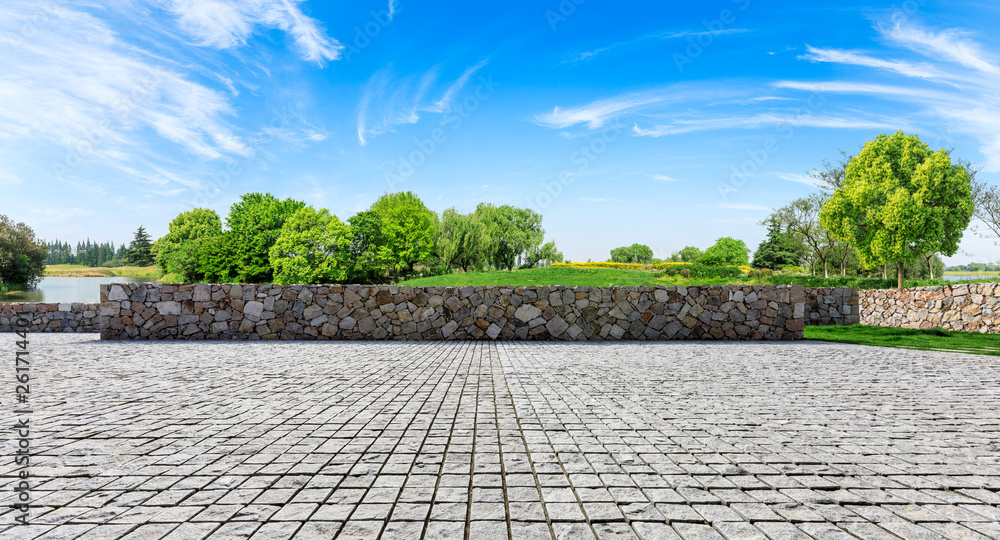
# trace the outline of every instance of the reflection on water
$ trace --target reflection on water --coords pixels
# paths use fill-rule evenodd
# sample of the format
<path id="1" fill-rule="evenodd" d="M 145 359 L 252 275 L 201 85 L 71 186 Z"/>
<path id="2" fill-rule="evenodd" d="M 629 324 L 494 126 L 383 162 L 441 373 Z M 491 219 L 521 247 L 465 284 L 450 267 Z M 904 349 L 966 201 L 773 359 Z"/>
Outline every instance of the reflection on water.
<path id="1" fill-rule="evenodd" d="M 44 277 L 36 289 L 27 291 L 15 291 L 0 295 L 0 302 L 100 302 L 100 297 L 99 285 L 110 283 L 128 283 L 149 281 L 149 278 L 125 277 Z"/>

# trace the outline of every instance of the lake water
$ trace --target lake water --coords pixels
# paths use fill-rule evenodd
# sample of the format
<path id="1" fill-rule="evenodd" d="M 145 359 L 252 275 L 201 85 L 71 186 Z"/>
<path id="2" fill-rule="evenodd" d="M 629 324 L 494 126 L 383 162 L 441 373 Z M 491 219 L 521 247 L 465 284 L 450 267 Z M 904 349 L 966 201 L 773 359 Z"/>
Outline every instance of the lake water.
<path id="1" fill-rule="evenodd" d="M 99 285 L 113 283 L 128 283 L 149 281 L 149 278 L 127 277 L 44 277 L 36 289 L 27 291 L 17 291 L 4 294 L 0 294 L 0 302 L 100 302 L 100 297 Z"/>
<path id="2" fill-rule="evenodd" d="M 1000 276 L 969 276 L 949 275 L 945 275 L 942 279 L 950 281 L 969 280 L 983 280 L 1000 281 Z"/>

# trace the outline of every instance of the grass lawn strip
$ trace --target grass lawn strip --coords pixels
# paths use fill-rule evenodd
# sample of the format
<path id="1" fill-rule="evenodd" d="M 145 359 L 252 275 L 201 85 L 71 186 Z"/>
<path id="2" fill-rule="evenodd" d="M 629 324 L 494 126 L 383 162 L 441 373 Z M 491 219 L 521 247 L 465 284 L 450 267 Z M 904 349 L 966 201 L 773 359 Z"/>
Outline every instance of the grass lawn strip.
<path id="1" fill-rule="evenodd" d="M 952 352 L 1000 356 L 1000 335 L 947 331 L 940 328 L 922 329 L 906 329 L 855 325 L 853 326 L 821 327 L 805 327 L 805 339 L 864 345 L 922 350 Z"/>

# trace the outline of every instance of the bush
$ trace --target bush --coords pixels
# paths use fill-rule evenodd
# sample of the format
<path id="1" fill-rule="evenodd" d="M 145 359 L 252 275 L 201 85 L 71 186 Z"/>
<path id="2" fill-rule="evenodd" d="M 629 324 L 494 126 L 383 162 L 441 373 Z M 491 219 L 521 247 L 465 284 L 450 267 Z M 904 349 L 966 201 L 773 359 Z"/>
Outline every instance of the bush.
<path id="1" fill-rule="evenodd" d="M 565 262 L 567 263 L 554 263 L 550 265 L 552 267 L 592 268 L 603 268 L 625 270 L 647 270 L 647 265 L 636 263 L 597 262 L 575 263 Z"/>
<path id="2" fill-rule="evenodd" d="M 752 267 L 744 265 L 741 265 L 738 267 L 740 271 L 746 274 L 749 274 L 753 269 Z"/>
<path id="3" fill-rule="evenodd" d="M 774 274 L 775 273 L 771 270 L 766 268 L 762 268 L 758 270 L 758 275 L 763 276 L 770 276 Z"/>
<path id="4" fill-rule="evenodd" d="M 677 275 L 678 271 L 678 269 L 674 267 L 668 267 L 666 271 L 666 272 L 669 276 L 673 276 Z"/>
<path id="5" fill-rule="evenodd" d="M 680 272 L 683 277 L 687 278 L 691 276 L 691 270 L 688 268 L 683 268 Z"/>
<path id="6" fill-rule="evenodd" d="M 753 278 L 758 276 L 758 271 L 752 269 L 747 273 L 748 277 Z"/>

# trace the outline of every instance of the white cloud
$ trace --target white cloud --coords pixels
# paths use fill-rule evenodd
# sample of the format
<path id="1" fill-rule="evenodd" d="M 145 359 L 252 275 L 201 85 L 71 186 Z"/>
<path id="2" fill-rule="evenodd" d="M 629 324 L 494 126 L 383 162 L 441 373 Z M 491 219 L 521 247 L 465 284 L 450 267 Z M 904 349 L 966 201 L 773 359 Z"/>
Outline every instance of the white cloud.
<path id="1" fill-rule="evenodd" d="M 461 75 L 444 89 L 438 99 L 429 102 L 426 97 L 434 88 L 439 76 L 439 67 L 435 66 L 420 76 L 399 77 L 394 74 L 391 66 L 376 72 L 366 83 L 358 108 L 357 127 L 357 134 L 360 145 L 365 147 L 371 138 L 393 130 L 398 126 L 418 123 L 423 112 L 438 114 L 447 112 L 456 96 L 476 72 L 486 65 L 489 59 L 485 59 L 465 69 Z"/>
<path id="2" fill-rule="evenodd" d="M 722 209 L 736 210 L 747 211 L 770 211 L 773 209 L 771 207 L 760 205 L 747 204 L 731 203 L 719 203 L 717 206 Z"/>
<path id="3" fill-rule="evenodd" d="M 6 185 L 9 186 L 20 186 L 23 182 L 23 178 L 12 174 L 0 171 L 0 186 Z"/>
<path id="4" fill-rule="evenodd" d="M 794 173 L 777 173 L 776 176 L 781 179 L 790 182 L 799 183 L 813 187 L 817 186 L 815 179 L 809 175 Z"/>
<path id="5" fill-rule="evenodd" d="M 170 0 L 169 8 L 178 18 L 178 25 L 183 31 L 203 45 L 223 49 L 241 46 L 259 29 L 277 29 L 287 33 L 292 37 L 300 55 L 306 60 L 320 64 L 338 59 L 343 47 L 338 41 L 327 36 L 316 20 L 305 15 L 298 6 L 304 0 Z"/>
<path id="6" fill-rule="evenodd" d="M 846 129 L 872 129 L 893 128 L 898 126 L 884 120 L 844 117 L 803 115 L 765 113 L 751 116 L 731 116 L 708 118 L 678 119 L 668 124 L 658 124 L 650 128 L 642 128 L 637 125 L 633 126 L 633 133 L 638 136 L 658 137 L 704 131 L 732 129 L 754 129 L 783 126 Z"/>
<path id="7" fill-rule="evenodd" d="M 825 62 L 856 65 L 892 71 L 910 77 L 929 79 L 939 79 L 948 78 L 945 73 L 925 63 L 917 64 L 896 60 L 884 60 L 851 51 L 817 48 L 807 46 L 808 53 L 798 57 L 815 62 Z"/>
<path id="8" fill-rule="evenodd" d="M 968 39 L 969 33 L 955 29 L 949 29 L 935 33 L 910 22 L 904 18 L 898 18 L 885 35 L 898 43 L 911 49 L 931 54 L 974 70 L 992 75 L 1000 75 L 1000 69 L 982 49 L 978 44 Z"/>
<path id="9" fill-rule="evenodd" d="M 392 21 L 394 17 L 396 10 L 396 1 L 398 0 L 388 0 L 388 17 L 390 21 Z"/>
<path id="10" fill-rule="evenodd" d="M 546 127 L 561 129 L 584 123 L 591 129 L 602 127 L 610 120 L 626 114 L 635 112 L 650 106 L 678 100 L 677 96 L 673 95 L 666 89 L 658 89 L 652 91 L 626 94 L 592 102 L 582 106 L 565 109 L 556 106 L 551 113 L 539 114 L 535 116 L 536 122 Z"/>
<path id="11" fill-rule="evenodd" d="M 674 178 L 666 175 L 660 174 L 652 174 L 650 177 L 654 180 L 661 182 L 673 182 L 680 181 L 680 179 Z"/>

